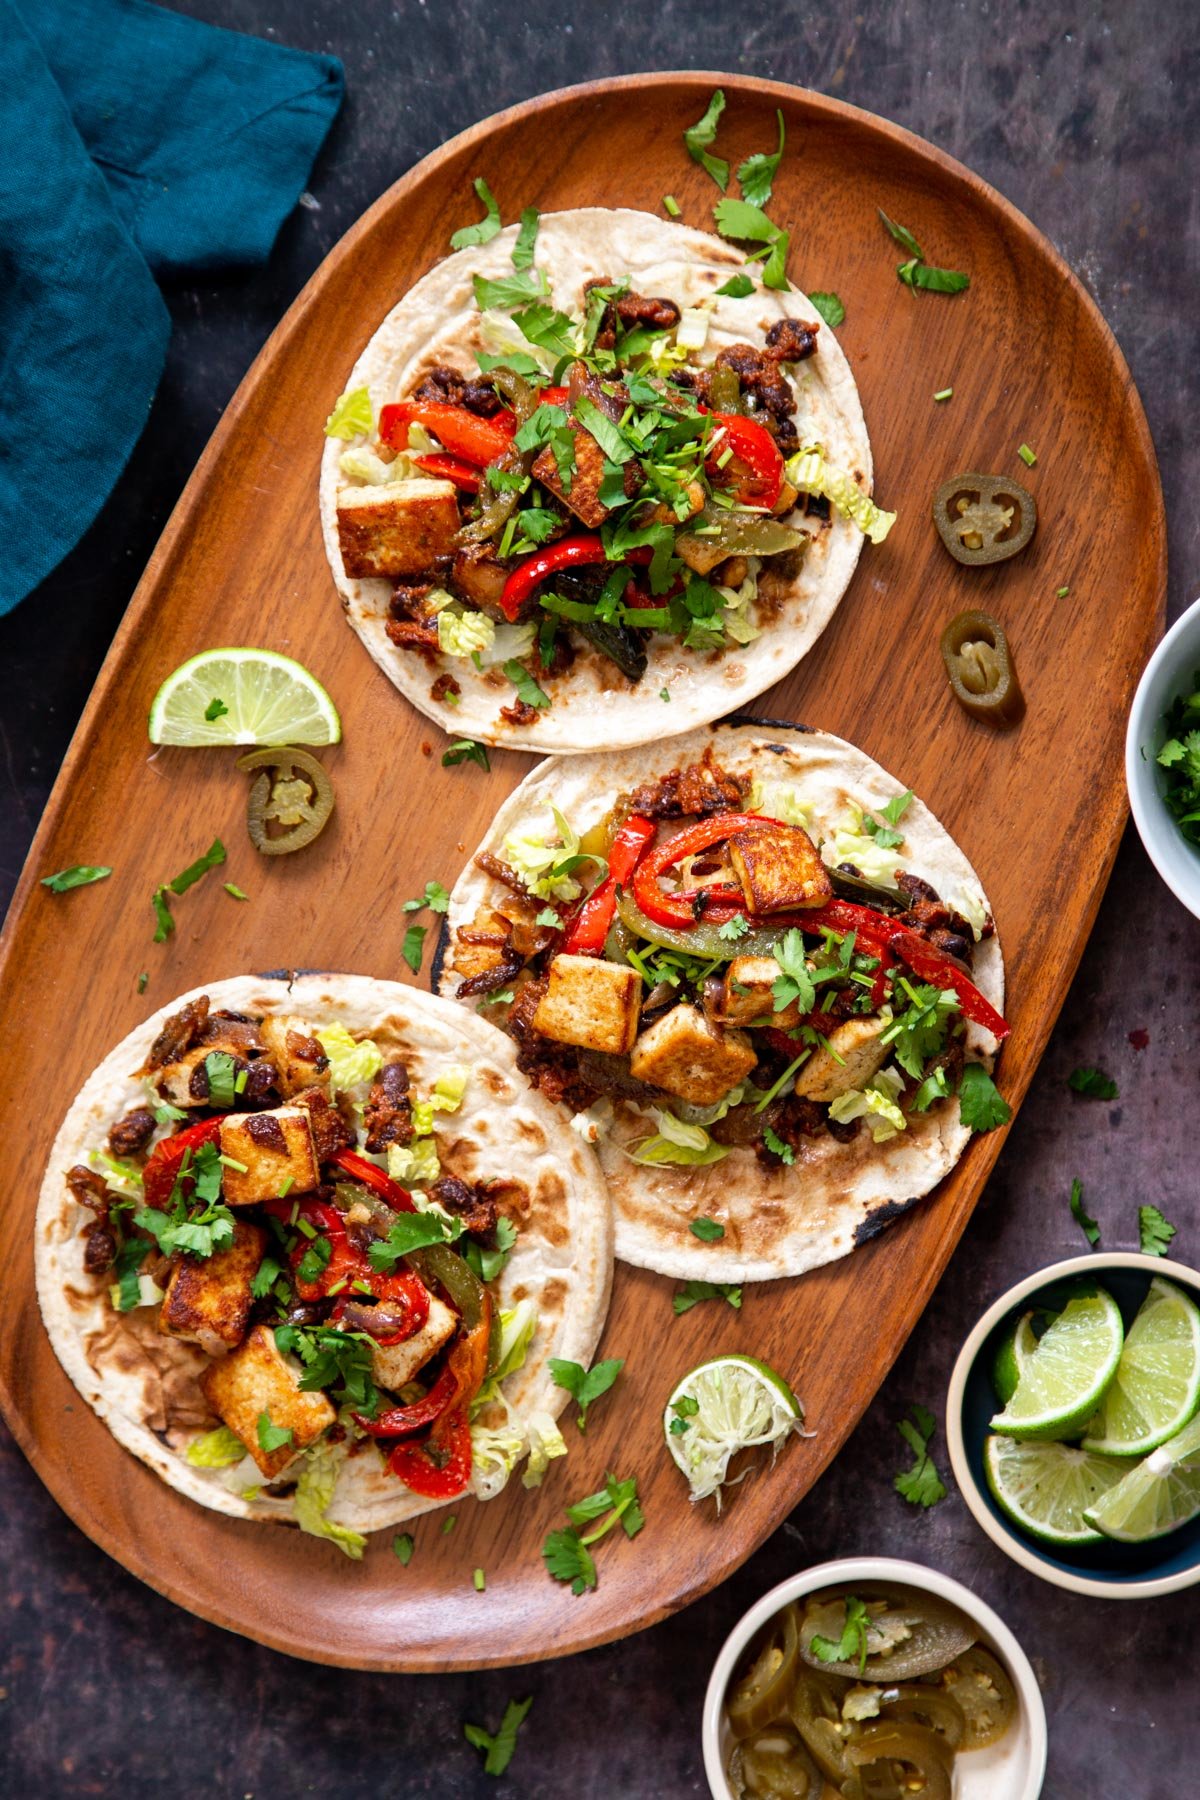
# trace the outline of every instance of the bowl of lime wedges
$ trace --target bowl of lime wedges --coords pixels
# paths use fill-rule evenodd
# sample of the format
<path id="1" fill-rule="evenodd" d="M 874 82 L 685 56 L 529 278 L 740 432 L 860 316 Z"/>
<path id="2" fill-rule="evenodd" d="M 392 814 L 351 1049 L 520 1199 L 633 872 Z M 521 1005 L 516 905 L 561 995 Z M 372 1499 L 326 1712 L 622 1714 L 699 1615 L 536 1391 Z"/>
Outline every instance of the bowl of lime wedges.
<path id="1" fill-rule="evenodd" d="M 957 1358 L 949 1389 L 946 1429 L 953 1472 L 971 1513 L 989 1537 L 1017 1563 L 1061 1588 L 1106 1598 L 1145 1599 L 1200 1582 L 1200 1274 L 1176 1262 L 1138 1253 L 1096 1253 L 1063 1261 L 1030 1276 L 1000 1297 L 978 1322 Z"/>

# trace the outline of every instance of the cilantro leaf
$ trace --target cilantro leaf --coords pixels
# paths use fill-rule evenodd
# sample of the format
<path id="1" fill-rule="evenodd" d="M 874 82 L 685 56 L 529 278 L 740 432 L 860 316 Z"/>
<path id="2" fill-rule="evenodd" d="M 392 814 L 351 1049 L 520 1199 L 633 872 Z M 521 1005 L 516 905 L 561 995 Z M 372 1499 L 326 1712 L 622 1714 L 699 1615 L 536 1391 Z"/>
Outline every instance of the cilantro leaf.
<path id="1" fill-rule="evenodd" d="M 560 357 L 573 355 L 574 339 L 572 322 L 569 317 L 543 301 L 536 300 L 513 313 L 513 321 L 527 341 Z M 539 364 L 534 371 L 544 382 L 545 376 Z"/>
<path id="2" fill-rule="evenodd" d="M 233 1056 L 227 1052 L 215 1051 L 205 1055 L 203 1065 L 208 1084 L 208 1098 L 211 1105 L 224 1110 L 232 1109 L 234 1104 L 236 1068 Z"/>
<path id="3" fill-rule="evenodd" d="M 858 1661 L 860 1676 L 863 1672 L 868 1654 L 867 1634 L 869 1619 L 865 1603 L 848 1594 L 845 1598 L 845 1622 L 841 1636 L 836 1641 L 815 1633 L 810 1641 L 809 1647 L 819 1660 L 826 1663 Z"/>
<path id="4" fill-rule="evenodd" d="M 1072 1216 L 1080 1227 L 1090 1245 L 1094 1247 L 1099 1244 L 1101 1233 L 1097 1222 L 1086 1211 L 1083 1204 L 1083 1186 L 1079 1178 L 1074 1178 L 1072 1184 L 1070 1199 L 1070 1209 Z"/>
<path id="5" fill-rule="evenodd" d="M 155 943 L 165 942 L 176 927 L 167 899 L 167 890 L 165 886 L 160 886 L 153 892 L 152 903 L 156 918 L 156 928 L 153 939 Z"/>
<path id="6" fill-rule="evenodd" d="M 577 1362 L 551 1357 L 548 1366 L 554 1383 L 564 1389 L 575 1399 L 580 1409 L 576 1423 L 581 1433 L 585 1432 L 587 1412 L 591 1403 L 605 1393 L 612 1387 L 624 1365 L 624 1359 L 607 1359 L 598 1363 L 589 1371 Z"/>
<path id="7" fill-rule="evenodd" d="M 528 207 L 522 211 L 519 231 L 512 253 L 512 260 L 514 268 L 521 272 L 533 266 L 539 222 L 539 213 L 535 207 Z"/>
<path id="8" fill-rule="evenodd" d="M 676 1316 L 680 1316 L 696 1305 L 705 1301 L 725 1299 L 735 1310 L 740 1310 L 742 1303 L 742 1287 L 733 1285 L 713 1283 L 701 1280 L 691 1280 L 683 1284 L 673 1296 L 673 1309 Z"/>
<path id="9" fill-rule="evenodd" d="M 785 129 L 782 111 L 777 109 L 777 115 L 779 137 L 777 150 L 773 153 L 755 153 L 740 165 L 737 174 L 744 200 L 757 207 L 764 207 L 771 198 L 772 188 L 784 148 L 785 138 Z"/>
<path id="10" fill-rule="evenodd" d="M 203 877 L 208 871 L 226 861 L 226 850 L 220 839 L 216 838 L 205 853 L 172 880 L 168 885 L 175 895 L 180 896 Z"/>
<path id="11" fill-rule="evenodd" d="M 308 1245 L 296 1268 L 296 1276 L 299 1281 L 306 1284 L 316 1283 L 331 1261 L 332 1247 L 330 1239 L 322 1235 L 318 1235 Z"/>
<path id="12" fill-rule="evenodd" d="M 466 1739 L 472 1746 L 485 1752 L 484 1773 L 497 1777 L 505 1773 L 515 1751 L 519 1729 L 529 1712 L 534 1700 L 531 1696 L 522 1702 L 511 1701 L 507 1704 L 500 1727 L 494 1736 L 482 1727 L 467 1723 L 463 1728 Z"/>
<path id="13" fill-rule="evenodd" d="M 394 1535 L 392 1542 L 392 1549 L 393 1553 L 403 1566 L 407 1566 L 411 1561 L 415 1547 L 413 1537 L 408 1533 Z"/>
<path id="14" fill-rule="evenodd" d="M 436 913 L 444 914 L 448 911 L 449 892 L 442 883 L 432 880 L 427 882 L 423 896 L 406 900 L 403 904 L 403 911 L 412 912 L 428 908 Z"/>
<path id="15" fill-rule="evenodd" d="M 839 326 L 844 320 L 846 316 L 844 305 L 836 293 L 825 291 L 814 291 L 807 296 L 821 319 L 831 328 Z"/>
<path id="16" fill-rule="evenodd" d="M 690 1222 L 689 1229 L 696 1238 L 703 1242 L 717 1242 L 725 1237 L 725 1229 L 719 1222 L 707 1217 L 698 1217 Z"/>
<path id="17" fill-rule="evenodd" d="M 468 1244 L 464 1252 L 466 1262 L 484 1282 L 494 1281 L 503 1269 L 517 1240 L 518 1230 L 508 1218 L 500 1216 L 497 1221 L 494 1233 L 496 1247 L 488 1247 L 473 1241 Z M 489 996 L 493 1003 L 503 999 L 503 995 Z"/>
<path id="18" fill-rule="evenodd" d="M 473 289 L 477 304 L 483 310 L 496 309 L 509 311 L 526 305 L 530 302 L 544 299 L 548 290 L 544 274 L 532 267 L 507 276 L 491 279 L 477 275 L 473 279 Z"/>
<path id="19" fill-rule="evenodd" d="M 519 700 L 525 704 L 536 709 L 549 708 L 550 698 L 542 689 L 532 674 L 519 662 L 513 658 L 503 663 L 503 672 L 516 689 Z"/>
<path id="20" fill-rule="evenodd" d="M 890 825 L 896 826 L 908 808 L 914 797 L 913 790 L 909 789 L 898 795 L 894 796 L 881 808 L 877 809 Z"/>
<path id="21" fill-rule="evenodd" d="M 689 156 L 704 167 L 723 192 L 727 189 L 729 178 L 729 165 L 727 161 L 710 154 L 709 147 L 714 143 L 719 121 L 725 107 L 725 96 L 719 88 L 713 94 L 705 112 L 697 123 L 685 130 L 683 137 Z"/>
<path id="22" fill-rule="evenodd" d="M 574 414 L 579 422 L 598 443 L 609 461 L 617 465 L 622 465 L 632 460 L 636 453 L 624 436 L 618 425 L 604 414 L 596 404 L 585 395 L 581 395 L 574 405 Z"/>
<path id="23" fill-rule="evenodd" d="M 899 978 L 893 996 L 894 1007 L 903 993 L 909 1002 L 903 1011 L 898 1011 L 891 1024 L 881 1033 L 880 1042 L 894 1046 L 894 1054 L 901 1067 L 916 1080 L 921 1077 L 926 1063 L 944 1048 L 952 1014 L 959 1012 L 957 996 L 951 991 L 924 984 L 912 985 L 905 976 Z"/>
<path id="24" fill-rule="evenodd" d="M 1012 1118 L 1011 1109 L 997 1089 L 988 1071 L 981 1063 L 967 1062 L 964 1067 L 958 1090 L 962 1123 L 970 1130 L 983 1133 L 1006 1123 Z"/>
<path id="25" fill-rule="evenodd" d="M 429 928 L 413 924 L 408 927 L 403 940 L 401 953 L 404 960 L 414 974 L 420 973 L 424 950 L 424 942 Z"/>
<path id="26" fill-rule="evenodd" d="M 716 290 L 716 294 L 737 298 L 747 297 L 754 292 L 754 283 L 749 276 L 740 273 L 735 275 L 728 281 Z"/>
<path id="27" fill-rule="evenodd" d="M 282 1271 L 282 1264 L 274 1257 L 266 1254 L 251 1282 L 251 1294 L 256 1299 L 266 1298 Z"/>
<path id="28" fill-rule="evenodd" d="M 924 262 L 923 253 L 913 234 L 905 227 L 892 220 L 881 208 L 877 208 L 878 215 L 893 238 L 898 242 L 919 262 Z"/>
<path id="29" fill-rule="evenodd" d="M 268 1454 L 294 1441 L 294 1434 L 292 1428 L 275 1426 L 271 1423 L 269 1412 L 264 1410 L 257 1417 L 257 1435 L 260 1448 L 264 1453 Z"/>
<path id="30" fill-rule="evenodd" d="M 481 176 L 474 180 L 473 185 L 476 194 L 487 210 L 484 219 L 473 225 L 455 230 L 450 239 L 451 250 L 486 244 L 501 231 L 501 221 L 499 207 L 486 182 Z"/>
<path id="31" fill-rule="evenodd" d="M 76 865 L 41 879 L 41 884 L 54 893 L 61 893 L 105 879 L 112 874 L 112 867 Z"/>
<path id="32" fill-rule="evenodd" d="M 947 1490 L 928 1452 L 928 1446 L 935 1432 L 936 1424 L 933 1414 L 923 1406 L 912 1405 L 909 1417 L 898 1422 L 897 1430 L 913 1453 L 915 1459 L 911 1468 L 896 1475 L 893 1482 L 895 1490 L 909 1503 L 927 1509 L 944 1499 Z"/>
<path id="33" fill-rule="evenodd" d="M 204 711 L 205 721 L 212 722 L 229 712 L 227 705 L 218 697 L 214 696 L 208 703 Z"/>
<path id="34" fill-rule="evenodd" d="M 486 747 L 482 743 L 469 739 L 459 739 L 453 741 L 442 757 L 442 767 L 456 766 L 466 761 L 473 761 L 486 771 L 490 769 L 490 763 Z"/>
<path id="35" fill-rule="evenodd" d="M 401 1214 L 392 1225 L 385 1239 L 373 1241 L 368 1250 L 368 1259 L 372 1268 L 379 1272 L 391 1272 L 400 1259 L 413 1251 L 435 1244 L 453 1241 L 463 1234 L 461 1221 L 444 1219 L 441 1212 L 430 1211 Z"/>
<path id="36" fill-rule="evenodd" d="M 275 1342 L 281 1352 L 296 1354 L 306 1366 L 298 1384 L 303 1392 L 328 1391 L 335 1403 L 348 1405 L 373 1416 L 377 1405 L 377 1391 L 371 1379 L 374 1348 L 373 1341 L 366 1334 L 345 1332 L 336 1327 L 282 1325 L 275 1328 Z"/>
<path id="37" fill-rule="evenodd" d="M 964 291 L 970 284 L 970 277 L 966 273 L 930 266 L 918 261 L 911 261 L 898 266 L 897 273 L 902 282 L 915 289 L 952 294 Z"/>
<path id="38" fill-rule="evenodd" d="M 945 1068 L 940 1065 L 932 1069 L 929 1075 L 922 1080 L 909 1104 L 909 1111 L 920 1113 L 926 1112 L 936 1101 L 948 1097 L 950 1090 Z"/>
<path id="39" fill-rule="evenodd" d="M 546 1568 L 554 1579 L 571 1585 L 572 1591 L 578 1597 L 588 1588 L 596 1589 L 598 1579 L 594 1560 L 588 1548 L 574 1529 L 561 1529 L 550 1532 L 544 1541 L 542 1553 Z"/>
<path id="40" fill-rule="evenodd" d="M 138 1306 L 140 1299 L 140 1287 L 139 1274 L 141 1264 L 149 1253 L 151 1246 L 144 1238 L 128 1238 L 119 1248 L 112 1266 L 112 1272 L 115 1278 L 114 1284 L 117 1288 L 116 1309 L 121 1312 L 128 1311 Z"/>
<path id="41" fill-rule="evenodd" d="M 230 881 L 223 884 L 224 891 L 232 898 L 238 901 L 248 901 L 250 897 L 238 886 Z"/>
<path id="42" fill-rule="evenodd" d="M 1120 1097 L 1117 1083 L 1098 1069 L 1087 1067 L 1079 1067 L 1068 1076 L 1068 1086 L 1075 1092 L 1085 1097 L 1107 1101 Z"/>
<path id="43" fill-rule="evenodd" d="M 1151 1204 L 1138 1207 L 1140 1251 L 1147 1255 L 1163 1256 L 1168 1253 L 1172 1239 L 1176 1234 L 1176 1228 L 1168 1222 L 1159 1209 Z"/>
<path id="44" fill-rule="evenodd" d="M 815 986 L 807 964 L 802 932 L 793 926 L 773 948 L 772 955 L 782 971 L 771 987 L 774 1012 L 782 1012 L 795 1000 L 802 1014 L 811 1011 L 815 1004 Z"/>
<path id="45" fill-rule="evenodd" d="M 718 935 L 722 940 L 735 942 L 747 934 L 750 929 L 749 922 L 743 914 L 737 914 L 725 923 L 718 927 Z"/>
<path id="46" fill-rule="evenodd" d="M 780 1158 L 784 1165 L 790 1166 L 794 1164 L 795 1154 L 791 1146 L 779 1137 L 770 1126 L 764 1126 L 763 1140 L 768 1150 Z"/>

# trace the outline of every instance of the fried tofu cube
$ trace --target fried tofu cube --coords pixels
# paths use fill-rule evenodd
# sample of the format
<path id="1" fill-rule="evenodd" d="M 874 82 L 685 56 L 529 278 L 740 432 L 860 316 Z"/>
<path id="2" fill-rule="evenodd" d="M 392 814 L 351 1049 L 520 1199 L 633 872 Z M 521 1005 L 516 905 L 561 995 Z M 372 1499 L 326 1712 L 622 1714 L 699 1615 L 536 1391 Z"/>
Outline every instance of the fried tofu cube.
<path id="1" fill-rule="evenodd" d="M 253 1301 L 252 1283 L 264 1256 L 268 1236 L 260 1226 L 239 1218 L 235 1220 L 232 1243 L 204 1260 L 184 1254 L 175 1255 L 158 1321 L 159 1330 L 165 1335 L 195 1343 L 210 1356 L 220 1356 L 243 1341 Z"/>
<path id="2" fill-rule="evenodd" d="M 266 1479 L 272 1480 L 302 1451 L 312 1445 L 336 1420 L 336 1411 L 324 1393 L 301 1391 L 298 1374 L 278 1349 L 273 1330 L 257 1324 L 238 1348 L 208 1366 L 198 1381 L 207 1402 L 218 1417 L 239 1437 Z M 273 1451 L 264 1451 L 259 1443 L 258 1421 L 265 1412 L 272 1426 L 292 1431 L 292 1440 Z"/>
<path id="3" fill-rule="evenodd" d="M 263 1021 L 260 1030 L 267 1052 L 278 1072 L 277 1088 L 286 1099 L 323 1083 L 328 1072 L 328 1059 L 307 1022 L 297 1017 L 268 1015 Z"/>
<path id="4" fill-rule="evenodd" d="M 558 954 L 549 965 L 549 987 L 533 1015 L 535 1030 L 557 1041 L 618 1055 L 629 1053 L 636 1041 L 641 1001 L 642 977 L 631 967 L 585 956 Z"/>
<path id="5" fill-rule="evenodd" d="M 750 1073 L 758 1058 L 745 1032 L 723 1029 L 710 1021 L 694 1006 L 680 1002 L 639 1037 L 632 1052 L 630 1066 L 633 1077 L 697 1105 L 716 1104 Z"/>
<path id="6" fill-rule="evenodd" d="M 287 1192 L 299 1195 L 311 1191 L 318 1185 L 318 1171 L 309 1113 L 306 1107 L 288 1106 L 267 1111 L 227 1116 L 220 1124 L 220 1155 L 243 1167 L 224 1166 L 222 1187 L 225 1203 L 231 1207 L 249 1205 L 278 1196 L 285 1183 Z"/>
<path id="7" fill-rule="evenodd" d="M 852 1089 L 860 1089 L 877 1073 L 887 1059 L 890 1046 L 879 1042 L 888 1022 L 878 1017 L 847 1019 L 833 1030 L 827 1037 L 828 1049 L 820 1045 L 796 1077 L 795 1091 L 798 1095 L 819 1102 L 831 1101 Z"/>
<path id="8" fill-rule="evenodd" d="M 810 836 L 798 826 L 773 824 L 743 832 L 729 839 L 729 856 L 742 889 L 748 910 L 759 915 L 795 908 L 815 907 L 826 903 L 833 897 L 830 876 Z"/>
<path id="9" fill-rule="evenodd" d="M 460 522 L 457 491 L 450 481 L 416 478 L 392 484 L 343 490 L 338 496 L 337 513 L 339 543 L 346 575 L 357 578 L 416 576 L 426 573 L 442 559 L 453 555 Z"/>
<path id="10" fill-rule="evenodd" d="M 374 1344 L 372 1358 L 372 1373 L 375 1383 L 396 1392 L 414 1378 L 455 1333 L 458 1321 L 451 1309 L 435 1296 L 431 1294 L 428 1318 L 420 1332 L 403 1342 L 391 1346 Z"/>
<path id="11" fill-rule="evenodd" d="M 460 926 L 457 930 L 453 955 L 453 969 L 466 980 L 499 967 L 506 959 L 506 952 L 511 944 L 511 928 L 507 920 L 491 907 L 481 906 L 469 926 Z"/>
<path id="12" fill-rule="evenodd" d="M 790 1030 L 799 1025 L 802 1015 L 795 999 L 777 1013 L 774 1008 L 773 986 L 783 973 L 774 957 L 747 957 L 736 957 L 728 964 L 724 977 L 719 980 L 715 1005 L 710 1010 L 715 1023 L 743 1026 L 756 1022 L 766 1022 L 782 1030 Z"/>
<path id="13" fill-rule="evenodd" d="M 604 476 L 605 456 L 597 441 L 583 427 L 572 426 L 575 460 L 569 490 L 564 485 L 552 447 L 547 444 L 532 464 L 532 477 L 554 495 L 586 525 L 594 530 L 608 518 L 611 509 L 599 500 L 599 490 Z"/>

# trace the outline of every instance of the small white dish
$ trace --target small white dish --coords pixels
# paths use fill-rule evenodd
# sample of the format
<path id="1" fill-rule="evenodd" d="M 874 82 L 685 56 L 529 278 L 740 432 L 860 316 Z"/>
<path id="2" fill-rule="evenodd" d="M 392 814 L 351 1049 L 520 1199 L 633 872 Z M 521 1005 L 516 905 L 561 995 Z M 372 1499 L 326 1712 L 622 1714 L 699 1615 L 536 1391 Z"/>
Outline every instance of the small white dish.
<path id="1" fill-rule="evenodd" d="M 1136 690 L 1128 722 L 1125 756 L 1127 790 L 1135 824 L 1150 860 L 1168 887 L 1188 910 L 1200 918 L 1200 850 L 1186 842 L 1163 802 L 1164 778 L 1155 758 L 1166 738 L 1162 719 L 1177 695 L 1192 690 L 1193 678 L 1200 669 L 1200 600 L 1196 601 L 1166 633 L 1148 662 Z"/>
<path id="2" fill-rule="evenodd" d="M 954 1800 L 1037 1800 L 1042 1790 L 1047 1760 L 1047 1732 L 1044 1707 L 1035 1674 L 1017 1639 L 996 1613 L 959 1582 L 917 1563 L 899 1559 L 868 1557 L 834 1560 L 793 1575 L 766 1594 L 733 1629 L 718 1656 L 705 1697 L 702 1724 L 704 1766 L 713 1800 L 734 1800 L 725 1772 L 731 1741 L 723 1706 L 726 1690 L 752 1638 L 771 1617 L 789 1603 L 824 1588 L 874 1581 L 933 1595 L 955 1606 L 980 1629 L 980 1641 L 1004 1663 L 1018 1695 L 1018 1717 L 997 1745 L 963 1755 L 956 1761 Z"/>

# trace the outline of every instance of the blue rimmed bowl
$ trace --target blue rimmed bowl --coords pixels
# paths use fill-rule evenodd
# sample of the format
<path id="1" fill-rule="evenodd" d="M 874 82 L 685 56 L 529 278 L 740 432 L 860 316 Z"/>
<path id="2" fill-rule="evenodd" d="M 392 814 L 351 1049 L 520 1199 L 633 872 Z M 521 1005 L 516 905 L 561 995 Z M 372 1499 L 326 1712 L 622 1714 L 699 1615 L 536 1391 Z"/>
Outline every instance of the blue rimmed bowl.
<path id="1" fill-rule="evenodd" d="M 996 1353 L 1023 1313 L 1031 1308 L 1059 1309 L 1080 1279 L 1100 1283 L 1114 1296 L 1128 1329 L 1155 1275 L 1173 1281 L 1200 1304 L 1200 1273 L 1170 1260 L 1135 1253 L 1097 1252 L 1058 1262 L 1028 1277 L 1000 1297 L 979 1320 L 961 1349 L 950 1381 L 946 1421 L 947 1444 L 954 1474 L 967 1506 L 982 1529 L 1016 1563 L 1050 1583 L 1076 1593 L 1112 1599 L 1143 1599 L 1176 1591 L 1200 1582 L 1200 1518 L 1172 1533 L 1139 1546 L 1108 1542 L 1071 1549 L 1040 1544 L 1010 1521 L 990 1494 L 982 1458 L 991 1418 L 1000 1407 L 991 1380 Z"/>

